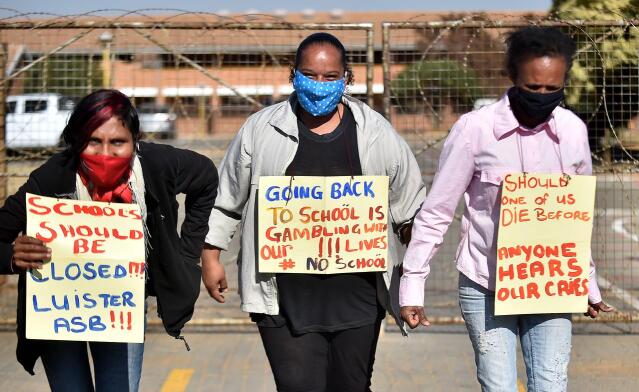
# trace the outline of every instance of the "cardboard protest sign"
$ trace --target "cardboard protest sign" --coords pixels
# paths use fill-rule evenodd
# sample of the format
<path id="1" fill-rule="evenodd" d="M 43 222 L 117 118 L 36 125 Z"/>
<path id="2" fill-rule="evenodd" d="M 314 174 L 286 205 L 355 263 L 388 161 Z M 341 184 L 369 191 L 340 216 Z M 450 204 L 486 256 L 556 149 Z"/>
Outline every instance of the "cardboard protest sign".
<path id="1" fill-rule="evenodd" d="M 515 173 L 505 176 L 502 187 L 499 229 L 498 233 L 495 308 L 495 315 L 551 313 L 568 313 L 585 312 L 587 305 L 591 250 L 591 240 L 596 182 L 595 176 L 571 176 L 556 174 Z"/>
<path id="2" fill-rule="evenodd" d="M 92 202 L 50 198 L 26 193 L 27 235 L 40 239 L 52 250 L 51 262 L 45 262 L 42 269 L 29 271 L 27 275 L 26 314 L 26 337 L 30 339 L 71 340 L 117 342 L 144 342 L 145 254 L 143 228 L 140 210 L 136 204 Z"/>
<path id="3" fill-rule="evenodd" d="M 260 178 L 258 197 L 258 235 L 259 271 L 274 273 L 301 273 L 328 274 L 358 272 L 383 271 L 387 270 L 388 226 L 388 176 L 324 177 L 302 176 L 272 176 Z"/>

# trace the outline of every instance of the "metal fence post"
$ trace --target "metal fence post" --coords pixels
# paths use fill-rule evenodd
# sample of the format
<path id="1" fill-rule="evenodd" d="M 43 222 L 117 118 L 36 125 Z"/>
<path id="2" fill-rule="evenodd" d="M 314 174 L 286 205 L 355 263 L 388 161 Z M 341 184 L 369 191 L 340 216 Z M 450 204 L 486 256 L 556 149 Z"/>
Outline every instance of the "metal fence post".
<path id="1" fill-rule="evenodd" d="M 391 95 L 390 86 L 391 82 L 390 73 L 390 34 L 390 24 L 385 22 L 382 25 L 382 51 L 383 73 L 383 83 L 384 87 L 383 96 L 383 113 L 387 120 L 391 121 Z"/>
<path id="2" fill-rule="evenodd" d="M 367 48 L 366 80 L 367 94 L 367 102 L 369 106 L 374 107 L 374 93 L 373 89 L 374 67 L 374 32 L 372 24 L 369 29 L 365 31 L 367 40 L 366 44 Z"/>
<path id="3" fill-rule="evenodd" d="M 7 84 L 3 83 L 0 87 L 0 204 L 3 205 L 6 199 L 8 189 L 7 182 L 8 184 L 5 137 L 6 115 L 6 94 L 8 90 Z M 5 43 L 0 43 L 0 71 L 2 74 L 2 79 L 6 78 L 6 69 L 8 45 Z M 7 280 L 7 276 L 3 275 L 0 278 L 0 286 L 4 285 Z"/>
<path id="4" fill-rule="evenodd" d="M 0 86 L 0 203 L 4 204 L 4 201 L 7 196 L 7 184 L 8 180 L 6 151 L 5 138 L 6 116 L 6 102 L 7 84 L 3 82 Z M 0 43 L 0 72 L 2 72 L 2 79 L 4 80 L 6 76 L 7 43 Z"/>

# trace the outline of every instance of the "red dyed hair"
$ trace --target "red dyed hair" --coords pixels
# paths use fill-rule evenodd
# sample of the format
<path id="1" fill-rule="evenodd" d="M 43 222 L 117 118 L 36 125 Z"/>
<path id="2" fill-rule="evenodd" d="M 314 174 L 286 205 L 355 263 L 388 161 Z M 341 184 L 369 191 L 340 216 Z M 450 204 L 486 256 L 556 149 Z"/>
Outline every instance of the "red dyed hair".
<path id="1" fill-rule="evenodd" d="M 119 91 L 112 89 L 100 89 L 84 97 L 77 105 L 74 109 L 62 134 L 63 139 L 69 149 L 76 154 L 80 154 L 86 147 L 93 132 L 102 125 L 114 116 L 118 118 L 127 129 L 131 132 L 134 142 L 138 140 L 140 135 L 138 114 L 128 97 Z"/>

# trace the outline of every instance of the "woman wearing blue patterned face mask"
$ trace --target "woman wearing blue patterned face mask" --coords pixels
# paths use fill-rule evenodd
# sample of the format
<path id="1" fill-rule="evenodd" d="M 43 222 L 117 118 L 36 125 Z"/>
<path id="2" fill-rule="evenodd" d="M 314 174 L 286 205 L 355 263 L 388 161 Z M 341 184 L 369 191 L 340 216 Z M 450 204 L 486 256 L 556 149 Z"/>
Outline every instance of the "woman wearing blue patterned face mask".
<path id="1" fill-rule="evenodd" d="M 211 250 L 203 252 L 203 276 L 207 276 L 208 264 L 216 265 L 221 249 L 226 249 L 238 223 L 243 223 L 240 264 L 240 292 L 243 310 L 250 313 L 257 325 L 273 372 L 278 391 L 369 391 L 377 338 L 385 313 L 398 309 L 397 291 L 389 292 L 388 287 L 398 267 L 396 235 L 388 235 L 388 271 L 326 275 L 298 274 L 262 274 L 256 271 L 255 205 L 258 176 L 335 176 L 378 175 L 389 176 L 389 207 L 393 213 L 388 222 L 399 233 L 410 233 L 410 223 L 426 193 L 415 158 L 409 148 L 384 118 L 362 102 L 344 94 L 345 86 L 352 83 L 352 73 L 348 66 L 345 48 L 338 39 L 326 32 L 309 35 L 299 46 L 290 79 L 295 90 L 288 100 L 263 109 L 248 119 L 228 149 L 222 164 L 216 205 L 212 212 L 206 242 Z"/>
<path id="2" fill-rule="evenodd" d="M 293 85 L 297 95 L 300 104 L 305 111 L 316 117 L 321 117 L 331 115 L 335 110 L 340 101 L 345 89 L 345 82 L 344 78 L 332 81 L 316 81 L 305 75 L 301 72 L 296 70 L 294 74 Z"/>
<path id="3" fill-rule="evenodd" d="M 333 36 L 323 33 L 319 33 L 333 38 L 335 42 L 315 42 L 308 39 L 303 42 L 298 49 L 294 66 L 289 79 L 292 82 L 297 100 L 297 106 L 296 113 L 299 121 L 312 132 L 320 135 L 330 133 L 339 125 L 344 115 L 344 105 L 341 101 L 345 91 L 346 85 L 353 84 L 353 75 L 347 63 L 346 52 L 342 44 Z M 321 37 L 323 35 L 313 35 L 308 38 L 316 36 Z"/>

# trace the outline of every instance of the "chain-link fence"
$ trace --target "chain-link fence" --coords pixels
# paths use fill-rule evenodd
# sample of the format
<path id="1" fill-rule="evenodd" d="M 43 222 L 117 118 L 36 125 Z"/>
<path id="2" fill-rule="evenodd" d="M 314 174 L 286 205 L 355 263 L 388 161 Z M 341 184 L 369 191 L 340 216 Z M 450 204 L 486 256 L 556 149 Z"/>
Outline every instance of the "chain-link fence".
<path id="1" fill-rule="evenodd" d="M 277 16 L 253 15 L 231 18 L 197 13 L 153 17 L 134 13 L 117 16 L 90 15 L 36 19 L 29 15 L 17 15 L 0 20 L 0 64 L 6 70 L 0 82 L 0 118 L 6 119 L 0 130 L 0 170 L 0 201 L 17 189 L 32 170 L 60 146 L 60 134 L 69 112 L 78 98 L 101 87 L 114 87 L 129 95 L 138 108 L 145 137 L 152 139 L 171 138 L 171 143 L 199 151 L 219 162 L 231 137 L 251 112 L 285 99 L 292 90 L 289 74 L 297 44 L 313 31 L 329 30 L 345 43 L 356 80 L 348 91 L 385 114 L 413 147 L 428 185 L 432 180 L 443 140 L 458 115 L 496 100 L 510 84 L 504 70 L 504 36 L 512 29 L 534 23 L 558 26 L 574 37 L 579 47 L 567 92 L 567 103 L 588 123 L 593 157 L 598 175 L 597 216 L 592 246 L 606 298 L 620 309 L 614 320 L 633 320 L 639 307 L 639 275 L 635 270 L 639 245 L 637 218 L 639 127 L 639 37 L 631 21 L 601 22 L 538 21 L 506 18 L 469 17 L 433 22 L 384 23 L 374 36 L 373 23 L 290 23 Z M 427 288 L 427 299 L 432 315 L 450 321 L 459 315 L 456 288 L 457 273 L 452 262 L 460 228 L 455 221 L 433 265 Z M 225 320 L 246 320 L 233 296 L 223 311 L 212 310 L 204 293 L 193 324 L 210 324 Z M 11 321 L 16 306 L 10 281 L 0 300 L 0 318 Z M 229 280 L 234 283 L 236 274 L 233 254 L 226 255 Z"/>
<path id="2" fill-rule="evenodd" d="M 632 21 L 593 22 L 548 20 L 492 20 L 484 15 L 446 21 L 383 23 L 384 91 L 384 111 L 396 128 L 412 142 L 427 183 L 432 181 L 443 140 L 451 126 L 461 114 L 499 100 L 511 83 L 504 68 L 505 36 L 515 29 L 533 24 L 558 27 L 575 39 L 578 49 L 566 91 L 566 105 L 578 114 L 588 125 L 593 161 L 598 178 L 595 227 L 593 235 L 593 255 L 598 265 L 599 278 L 605 297 L 620 310 L 612 319 L 627 320 L 635 318 L 639 309 L 639 258 L 638 204 L 639 186 L 639 32 Z M 455 281 L 457 273 L 453 264 L 459 226 L 457 222 L 452 227 L 432 269 L 432 274 L 427 284 L 427 303 L 431 303 L 435 313 L 446 315 L 455 301 Z"/>
<path id="3" fill-rule="evenodd" d="M 196 140 L 199 147 L 204 147 L 199 141 L 206 140 L 214 156 L 221 156 L 224 150 L 224 142 L 238 129 L 248 115 L 263 107 L 286 99 L 292 89 L 288 79 L 296 47 L 304 37 L 315 31 L 330 30 L 348 46 L 356 82 L 351 88 L 352 93 L 367 101 L 372 79 L 372 24 L 309 23 L 291 24 L 273 16 L 251 15 L 235 18 L 191 13 L 162 17 L 137 14 L 106 18 L 99 15 L 32 20 L 20 15 L 0 21 L 0 42 L 4 44 L 1 57 L 6 70 L 2 83 L 7 112 L 3 138 L 9 155 L 9 162 L 28 165 L 10 172 L 9 190 L 22 181 L 33 166 L 23 162 L 48 155 L 60 146 L 60 135 L 74 102 L 88 93 L 102 87 L 116 88 L 130 96 L 139 111 L 141 128 L 147 139 L 163 139 Z"/>
<path id="4" fill-rule="evenodd" d="M 0 136 L 0 204 L 26 180 L 29 173 L 60 147 L 60 136 L 74 103 L 89 92 L 105 87 L 118 89 L 130 97 L 137 108 L 144 137 L 192 149 L 211 157 L 217 164 L 221 160 L 227 144 L 249 115 L 263 107 L 286 99 L 293 90 L 289 78 L 297 46 L 308 35 L 317 31 L 329 31 L 340 39 L 349 50 L 349 62 L 354 73 L 355 82 L 348 91 L 359 99 L 372 101 L 373 51 L 372 23 L 290 23 L 277 16 L 247 15 L 233 18 L 204 13 L 184 13 L 166 16 L 135 13 L 116 16 L 99 13 L 81 16 L 44 18 L 40 15 L 17 15 L 0 20 L 0 68 L 6 70 L 0 83 L 0 117 L 5 120 Z M 228 305 L 214 307 L 204 290 L 192 325 L 249 320 L 240 312 L 236 294 L 230 296 Z M 15 276 L 4 285 L 0 299 L 0 319 L 11 325 L 15 316 Z M 235 264 L 229 251 L 226 259 L 232 292 L 237 290 Z"/>

